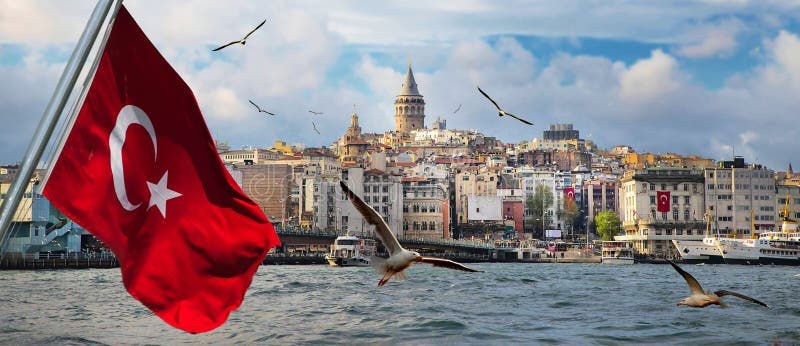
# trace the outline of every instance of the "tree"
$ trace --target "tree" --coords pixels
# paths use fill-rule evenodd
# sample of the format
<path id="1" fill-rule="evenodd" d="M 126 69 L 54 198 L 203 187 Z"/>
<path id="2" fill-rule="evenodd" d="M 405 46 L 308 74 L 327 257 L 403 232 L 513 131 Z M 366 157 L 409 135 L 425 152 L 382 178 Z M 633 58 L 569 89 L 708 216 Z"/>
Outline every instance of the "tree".
<path id="1" fill-rule="evenodd" d="M 612 212 L 600 212 L 595 218 L 596 232 L 600 235 L 603 240 L 613 240 L 613 237 L 621 232 L 621 222 L 616 213 Z"/>
<path id="2" fill-rule="evenodd" d="M 540 184 L 535 187 L 534 194 L 526 199 L 526 209 L 530 211 L 531 218 L 528 220 L 532 226 L 533 224 L 534 234 L 540 234 L 544 237 L 544 228 L 551 223 L 551 215 L 545 215 L 546 210 L 553 205 L 553 201 L 554 199 L 552 191 L 543 184 Z M 544 215 L 544 222 L 541 220 Z"/>
<path id="3" fill-rule="evenodd" d="M 563 205 L 562 218 L 564 222 L 564 225 L 570 225 L 572 229 L 575 229 L 575 223 L 580 214 L 580 211 L 577 206 L 573 198 L 565 197 Z"/>

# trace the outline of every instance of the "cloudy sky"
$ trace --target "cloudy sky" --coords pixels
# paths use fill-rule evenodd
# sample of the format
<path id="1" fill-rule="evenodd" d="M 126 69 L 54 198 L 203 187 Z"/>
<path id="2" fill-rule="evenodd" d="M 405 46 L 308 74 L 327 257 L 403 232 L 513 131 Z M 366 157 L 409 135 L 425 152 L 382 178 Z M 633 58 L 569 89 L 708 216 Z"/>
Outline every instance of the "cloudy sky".
<path id="1" fill-rule="evenodd" d="M 409 61 L 426 102 L 426 124 L 441 117 L 450 129 L 476 129 L 510 144 L 539 137 L 550 124 L 569 123 L 600 146 L 629 145 L 641 152 L 695 154 L 714 159 L 729 159 L 733 153 L 776 170 L 784 170 L 790 162 L 800 169 L 800 5 L 795 1 L 716 0 L 657 2 L 625 1 L 377 1 L 141 1 L 129 1 L 125 4 L 144 31 L 194 91 L 212 134 L 236 148 L 246 145 L 269 148 L 275 140 L 308 146 L 328 145 L 344 133 L 354 108 L 365 132 L 383 132 L 393 128 L 393 100 L 400 89 Z M 68 57 L 94 6 L 94 1 L 26 1 L 0 0 L 0 165 L 20 161 Z M 477 93 L 476 84 L 492 95 L 505 109 L 536 123 L 525 127 L 508 118 L 498 119 L 491 105 Z M 250 37 L 246 46 L 236 45 L 215 53 L 210 50 L 247 32 L 264 19 L 268 22 Z M 278 116 L 270 118 L 256 111 L 247 101 L 252 100 Z M 313 132 L 312 120 L 322 133 Z M 325 113 L 314 117 L 308 110 Z"/>

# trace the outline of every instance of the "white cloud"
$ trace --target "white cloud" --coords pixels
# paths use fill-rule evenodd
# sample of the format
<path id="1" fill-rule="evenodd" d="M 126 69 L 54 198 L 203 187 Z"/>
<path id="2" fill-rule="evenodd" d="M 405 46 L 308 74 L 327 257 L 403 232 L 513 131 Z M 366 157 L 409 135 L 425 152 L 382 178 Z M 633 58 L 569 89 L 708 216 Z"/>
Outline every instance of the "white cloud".
<path id="1" fill-rule="evenodd" d="M 795 86 L 800 86 L 800 40 L 797 35 L 782 30 L 771 44 L 772 53 L 777 64 L 776 68 L 783 70 L 788 74 L 787 76 Z"/>
<path id="2" fill-rule="evenodd" d="M 689 41 L 676 51 L 678 55 L 690 58 L 700 58 L 723 57 L 727 56 L 733 53 L 738 46 L 737 41 L 737 36 L 744 28 L 743 23 L 736 19 L 732 19 L 715 24 L 708 24 L 697 26 L 690 28 L 686 40 Z"/>
<path id="3" fill-rule="evenodd" d="M 647 59 L 639 60 L 620 76 L 620 97 L 623 101 L 635 103 L 644 103 L 655 101 L 659 98 L 665 95 L 675 91 L 680 87 L 677 74 L 677 61 L 671 56 L 664 53 L 659 49 L 651 52 L 651 56 Z"/>

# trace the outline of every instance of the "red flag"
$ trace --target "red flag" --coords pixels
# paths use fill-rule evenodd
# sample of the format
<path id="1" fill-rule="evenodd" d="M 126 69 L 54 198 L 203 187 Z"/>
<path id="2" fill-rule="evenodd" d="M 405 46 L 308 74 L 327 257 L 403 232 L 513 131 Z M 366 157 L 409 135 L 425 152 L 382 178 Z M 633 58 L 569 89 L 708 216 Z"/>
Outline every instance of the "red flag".
<path id="1" fill-rule="evenodd" d="M 670 210 L 670 192 L 668 191 L 657 191 L 657 211 L 660 212 L 669 212 Z"/>
<path id="2" fill-rule="evenodd" d="M 280 243 L 272 226 L 256 204 L 245 195 L 227 172 L 219 157 L 192 92 L 146 37 L 123 6 L 119 11 L 88 94 L 43 192 L 59 210 L 94 234 L 114 252 L 120 261 L 123 282 L 128 292 L 170 325 L 192 333 L 209 331 L 224 323 L 230 312 L 240 305 L 253 276 L 269 250 Z"/>
<path id="3" fill-rule="evenodd" d="M 574 200 L 575 199 L 574 194 L 574 188 L 572 187 L 565 187 L 564 190 L 564 195 Z"/>

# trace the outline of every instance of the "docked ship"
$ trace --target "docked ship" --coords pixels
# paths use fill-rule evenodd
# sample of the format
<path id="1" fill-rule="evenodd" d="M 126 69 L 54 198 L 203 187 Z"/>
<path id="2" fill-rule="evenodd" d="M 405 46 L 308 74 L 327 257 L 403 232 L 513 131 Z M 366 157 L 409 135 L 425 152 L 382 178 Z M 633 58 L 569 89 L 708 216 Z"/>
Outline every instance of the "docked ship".
<path id="1" fill-rule="evenodd" d="M 634 264 L 634 249 L 632 243 L 629 241 L 603 241 L 601 244 L 601 263 L 606 264 Z"/>
<path id="2" fill-rule="evenodd" d="M 798 222 L 788 217 L 788 196 L 787 199 L 787 205 L 784 210 L 784 214 L 780 230 L 761 233 L 757 238 L 753 237 L 749 239 L 720 239 L 719 249 L 722 253 L 724 262 L 730 264 L 764 264 L 787 265 L 800 265 L 800 232 L 798 232 Z"/>
<path id="3" fill-rule="evenodd" d="M 690 240 L 672 240 L 673 243 L 681 257 L 684 263 L 695 264 L 705 263 L 706 264 L 720 264 L 724 263 L 722 253 L 719 247 L 719 237 L 715 235 L 709 235 L 710 220 L 707 220 L 706 230 L 706 234 L 702 241 Z"/>
<path id="4" fill-rule="evenodd" d="M 705 236 L 702 241 L 690 240 L 672 240 L 673 243 L 681 257 L 684 263 L 693 264 L 698 264 L 702 263 L 709 264 L 720 264 L 724 263 L 722 253 L 719 247 L 719 237 L 715 236 Z"/>
<path id="5" fill-rule="evenodd" d="M 375 240 L 369 239 L 361 239 L 357 237 L 349 235 L 343 235 L 336 238 L 329 252 L 325 258 L 331 266 L 369 266 L 371 262 L 371 257 L 375 255 L 377 248 Z"/>

